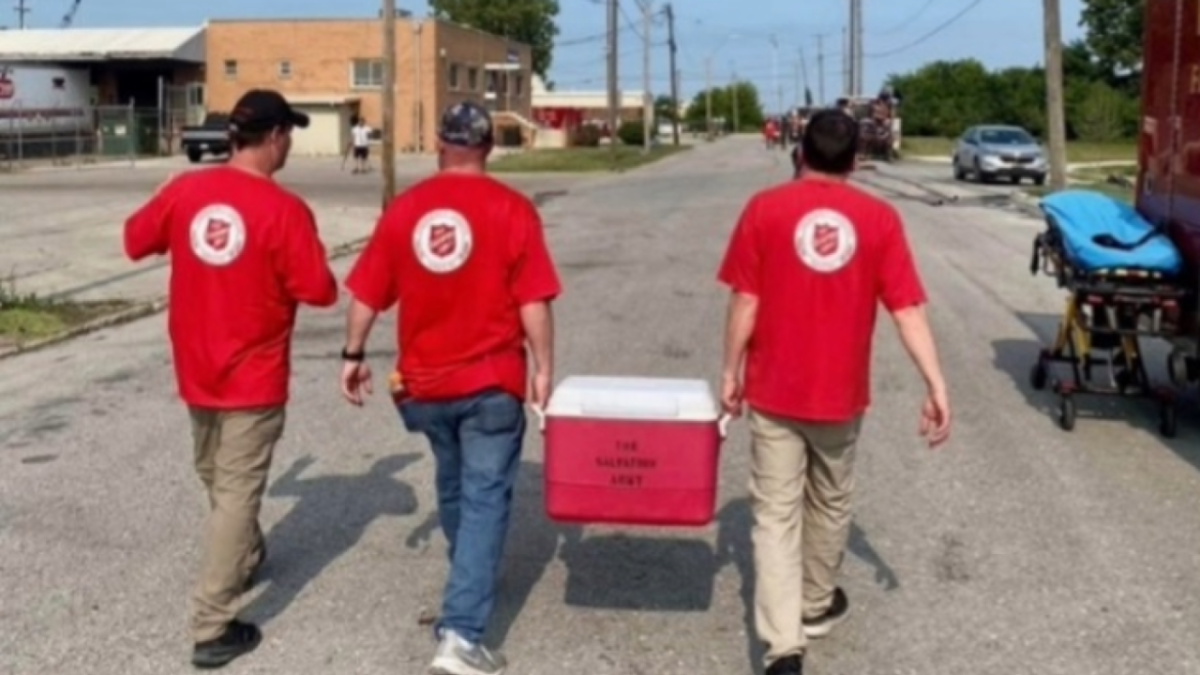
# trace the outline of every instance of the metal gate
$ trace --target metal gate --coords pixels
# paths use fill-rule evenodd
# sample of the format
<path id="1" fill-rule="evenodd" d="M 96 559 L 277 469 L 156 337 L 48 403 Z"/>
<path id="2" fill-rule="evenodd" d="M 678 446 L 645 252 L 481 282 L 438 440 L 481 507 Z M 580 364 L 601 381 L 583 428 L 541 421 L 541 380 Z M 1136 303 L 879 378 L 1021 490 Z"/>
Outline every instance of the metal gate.
<path id="1" fill-rule="evenodd" d="M 182 128 L 186 126 L 202 124 L 205 116 L 204 86 L 201 82 L 175 85 L 164 82 L 160 84 L 159 120 L 160 140 L 159 154 L 170 155 L 179 151 L 179 140 Z"/>

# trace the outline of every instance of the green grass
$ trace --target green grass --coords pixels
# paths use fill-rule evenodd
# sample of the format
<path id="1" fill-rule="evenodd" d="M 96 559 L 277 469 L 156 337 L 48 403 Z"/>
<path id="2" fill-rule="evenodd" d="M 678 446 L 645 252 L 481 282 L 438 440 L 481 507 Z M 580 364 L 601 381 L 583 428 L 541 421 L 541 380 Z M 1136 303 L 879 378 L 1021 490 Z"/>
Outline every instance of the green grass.
<path id="1" fill-rule="evenodd" d="M 575 173 L 598 172 L 614 170 L 625 171 L 649 164 L 689 149 L 689 146 L 660 145 L 653 147 L 648 155 L 643 155 L 640 147 L 617 146 L 615 161 L 610 147 L 590 148 L 544 149 L 526 151 L 498 158 L 489 164 L 489 169 L 496 172 L 520 173 Z"/>
<path id="2" fill-rule="evenodd" d="M 1074 141 L 1069 143 L 1067 148 L 1068 162 L 1074 163 L 1112 161 L 1135 161 L 1137 156 L 1137 147 L 1135 142 L 1131 141 L 1104 143 Z M 905 137 L 902 141 L 901 151 L 905 156 L 916 157 L 950 157 L 956 144 L 956 139 L 924 137 Z"/>
<path id="3" fill-rule="evenodd" d="M 91 302 L 85 303 L 42 299 L 34 295 L 21 295 L 15 292 L 10 281 L 6 286 L 0 284 L 0 347 L 23 344 L 52 336 L 74 327 L 127 308 L 130 303 L 122 301 Z"/>

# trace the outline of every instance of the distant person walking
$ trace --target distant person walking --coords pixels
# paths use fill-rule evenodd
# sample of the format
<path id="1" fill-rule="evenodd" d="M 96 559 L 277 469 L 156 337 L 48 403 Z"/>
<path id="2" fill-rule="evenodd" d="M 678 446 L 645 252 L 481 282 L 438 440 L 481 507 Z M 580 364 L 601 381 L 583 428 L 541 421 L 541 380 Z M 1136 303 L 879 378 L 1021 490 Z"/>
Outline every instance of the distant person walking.
<path id="1" fill-rule="evenodd" d="M 351 130 L 352 138 L 351 143 L 355 167 L 352 173 L 357 174 L 369 173 L 370 168 L 369 155 L 372 130 L 363 117 L 359 116 Z"/>
<path id="2" fill-rule="evenodd" d="M 524 195 L 486 175 L 486 161 L 493 147 L 493 123 L 485 108 L 470 102 L 450 107 L 442 116 L 439 133 L 439 173 L 394 198 L 345 283 L 354 298 L 349 312 L 341 386 L 345 399 L 358 406 L 370 391 L 370 371 L 364 360 L 368 335 L 378 314 L 398 304 L 398 374 L 390 387 L 406 429 L 427 436 L 437 465 L 436 483 L 442 528 L 449 544 L 450 569 L 435 633 L 439 642 L 431 670 L 440 675 L 497 675 L 505 669 L 504 659 L 481 644 L 495 605 L 495 587 L 504 549 L 526 424 L 523 399 L 540 408 L 548 403 L 553 375 L 553 325 L 550 305 L 562 288 L 545 242 L 542 223 L 535 206 Z M 533 374 L 529 382 L 527 347 L 532 356 Z"/>
<path id="3" fill-rule="evenodd" d="M 756 577 L 756 628 L 766 645 L 767 675 L 801 675 L 808 638 L 824 637 L 848 614 L 848 598 L 835 583 L 851 526 L 855 455 L 863 418 L 869 403 L 871 348 L 879 302 L 890 312 L 900 337 L 924 379 L 928 391 L 920 415 L 920 431 L 933 447 L 949 437 L 951 416 L 946 388 L 925 310 L 926 298 L 897 212 L 891 206 L 849 184 L 858 142 L 858 124 L 838 108 L 813 114 L 804 133 L 802 178 L 756 194 L 745 208 L 731 240 L 718 278 L 732 289 L 728 315 L 722 389 L 723 407 L 737 416 L 748 403 L 752 438 L 751 498 L 755 520 L 753 536 Z"/>
<path id="4" fill-rule="evenodd" d="M 169 328 L 179 393 L 190 410 L 196 472 L 205 487 L 210 508 L 205 529 L 200 579 L 195 588 L 191 627 L 194 638 L 193 665 L 215 669 L 256 648 L 262 638 L 257 626 L 237 620 L 239 599 L 266 558 L 266 545 L 258 518 L 274 448 L 283 431 L 289 390 L 290 344 L 298 304 L 331 306 L 339 294 L 310 207 L 271 178 L 286 165 L 294 128 L 307 128 L 310 118 L 294 110 L 278 92 L 254 89 L 238 100 L 229 119 L 233 153 L 227 165 L 189 173 L 167 183 L 125 223 L 124 242 L 128 257 L 136 261 L 151 255 L 170 255 Z"/>

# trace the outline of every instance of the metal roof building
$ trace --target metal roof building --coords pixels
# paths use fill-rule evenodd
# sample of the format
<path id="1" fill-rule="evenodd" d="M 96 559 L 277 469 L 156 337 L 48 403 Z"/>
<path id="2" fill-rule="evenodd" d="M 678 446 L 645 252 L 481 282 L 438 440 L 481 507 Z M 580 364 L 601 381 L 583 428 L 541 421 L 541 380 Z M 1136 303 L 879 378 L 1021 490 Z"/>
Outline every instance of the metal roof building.
<path id="1" fill-rule="evenodd" d="M 205 63 L 205 27 L 185 28 L 68 29 L 33 29 L 0 31 L 0 62 L 55 63 L 100 63 L 110 61 L 171 61 L 196 64 Z"/>

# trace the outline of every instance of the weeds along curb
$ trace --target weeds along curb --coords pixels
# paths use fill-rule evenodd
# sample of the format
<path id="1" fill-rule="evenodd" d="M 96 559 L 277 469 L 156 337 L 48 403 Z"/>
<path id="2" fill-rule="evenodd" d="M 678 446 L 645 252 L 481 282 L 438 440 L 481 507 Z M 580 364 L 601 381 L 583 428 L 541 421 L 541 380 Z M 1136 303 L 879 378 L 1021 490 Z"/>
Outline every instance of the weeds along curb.
<path id="1" fill-rule="evenodd" d="M 0 349 L 0 360 L 15 357 L 68 341 L 81 336 L 101 330 L 118 326 L 157 314 L 164 310 L 168 305 L 167 299 L 163 297 L 150 301 L 142 302 L 118 312 L 104 316 L 68 329 L 47 337 L 6 348 Z M 327 256 L 328 260 L 339 259 L 360 250 L 368 239 L 364 237 L 337 246 L 331 249 Z"/>

